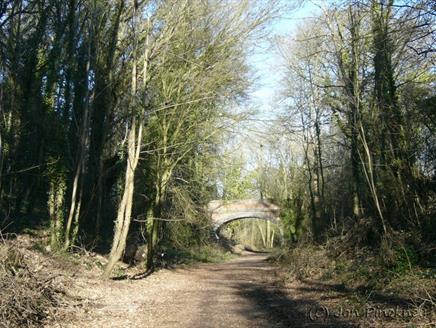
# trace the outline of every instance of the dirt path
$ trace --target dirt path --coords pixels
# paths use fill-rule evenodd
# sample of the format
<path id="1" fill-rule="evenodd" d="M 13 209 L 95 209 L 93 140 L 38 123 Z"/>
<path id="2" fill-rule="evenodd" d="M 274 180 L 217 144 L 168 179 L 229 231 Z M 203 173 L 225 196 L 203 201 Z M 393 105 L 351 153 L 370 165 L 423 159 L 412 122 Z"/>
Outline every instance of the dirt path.
<path id="1" fill-rule="evenodd" d="M 74 289 L 81 298 L 88 301 L 74 311 L 75 319 L 68 322 L 63 321 L 56 324 L 60 327 L 138 327 L 155 328 L 175 327 L 179 328 L 190 327 L 302 327 L 329 327 L 325 323 L 308 319 L 308 310 L 318 305 L 307 296 L 303 298 L 291 288 L 286 289 L 282 286 L 274 268 L 265 260 L 267 256 L 259 254 L 249 254 L 225 263 L 215 264 L 202 264 L 195 267 L 171 270 L 162 270 L 142 280 L 95 281 L 90 285 L 89 280 L 76 280 Z M 341 327 L 341 322 L 332 322 L 331 327 Z"/>

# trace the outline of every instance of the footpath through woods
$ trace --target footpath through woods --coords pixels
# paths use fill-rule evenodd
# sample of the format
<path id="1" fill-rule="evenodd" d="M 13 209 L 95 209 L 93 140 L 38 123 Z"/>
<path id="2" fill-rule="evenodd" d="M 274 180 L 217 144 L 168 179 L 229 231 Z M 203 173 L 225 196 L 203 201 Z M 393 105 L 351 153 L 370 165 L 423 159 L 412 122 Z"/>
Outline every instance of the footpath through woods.
<path id="1" fill-rule="evenodd" d="M 59 320 L 56 325 L 60 327 L 144 327 L 148 328 L 183 327 L 299 327 L 343 327 L 351 325 L 334 318 L 326 319 L 315 312 L 323 311 L 318 302 L 323 295 L 318 288 L 300 283 L 294 286 L 290 285 L 284 286 L 276 267 L 270 265 L 265 254 L 246 253 L 242 256 L 225 263 L 213 264 L 201 264 L 193 267 L 159 271 L 144 279 L 134 280 L 102 281 L 77 278 L 75 285 L 76 294 L 82 300 L 81 305 L 76 308 L 69 320 Z"/>

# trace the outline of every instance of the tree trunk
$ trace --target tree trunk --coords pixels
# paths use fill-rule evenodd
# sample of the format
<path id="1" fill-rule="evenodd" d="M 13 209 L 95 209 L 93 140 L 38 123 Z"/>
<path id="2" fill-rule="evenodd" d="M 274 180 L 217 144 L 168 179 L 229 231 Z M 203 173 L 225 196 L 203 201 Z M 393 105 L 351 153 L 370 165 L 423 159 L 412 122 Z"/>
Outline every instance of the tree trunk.
<path id="1" fill-rule="evenodd" d="M 65 235 L 64 250 L 68 250 L 75 241 L 75 238 L 71 238 L 71 232 L 73 221 L 76 225 L 72 230 L 78 231 L 78 226 L 77 226 L 80 215 L 81 196 L 83 192 L 83 185 L 82 181 L 84 164 L 87 150 L 87 138 L 88 132 L 90 95 L 89 86 L 86 89 L 85 101 L 79 141 L 80 143 L 80 147 L 73 183 L 69 213 L 66 226 Z M 85 76 L 88 77 L 90 69 L 91 46 L 92 42 L 92 31 L 89 39 L 86 72 Z M 91 32 L 93 27 L 91 22 L 90 27 Z M 77 232 L 74 234 L 77 235 Z"/>
<path id="2" fill-rule="evenodd" d="M 108 263 L 105 269 L 103 276 L 105 278 L 109 277 L 116 263 L 121 257 L 125 249 L 127 237 L 131 221 L 131 215 L 133 203 L 134 181 L 136 169 L 139 159 L 142 137 L 142 130 L 143 120 L 140 120 L 139 124 L 137 123 L 136 116 L 134 116 L 131 123 L 128 140 L 128 155 L 126 167 L 124 189 L 122 199 L 118 209 L 114 237 Z"/>
<path id="3" fill-rule="evenodd" d="M 142 141 L 142 135 L 143 127 L 145 122 L 144 111 L 141 104 L 136 101 L 137 93 L 137 45 L 136 26 L 138 3 L 134 0 L 133 3 L 133 14 L 132 18 L 133 34 L 132 71 L 131 94 L 132 117 L 131 121 L 131 125 L 128 138 L 128 156 L 126 166 L 124 192 L 118 210 L 114 237 L 108 263 L 103 274 L 104 279 L 109 277 L 116 263 L 121 257 L 125 249 L 127 237 L 131 221 L 131 215 L 133 204 L 134 182 L 136 169 L 139 161 Z M 143 87 L 145 90 L 147 79 L 148 49 L 148 32 L 147 30 L 146 47 L 144 60 L 143 81 Z M 135 113 L 138 105 L 140 109 L 139 114 Z M 139 115 L 139 120 L 136 119 Z"/>
<path id="4" fill-rule="evenodd" d="M 50 245 L 52 250 L 57 250 L 61 245 L 63 234 L 64 214 L 63 210 L 64 200 L 64 195 L 66 187 L 64 178 L 62 175 L 58 176 L 51 177 L 49 192 L 48 205 L 50 220 Z"/>

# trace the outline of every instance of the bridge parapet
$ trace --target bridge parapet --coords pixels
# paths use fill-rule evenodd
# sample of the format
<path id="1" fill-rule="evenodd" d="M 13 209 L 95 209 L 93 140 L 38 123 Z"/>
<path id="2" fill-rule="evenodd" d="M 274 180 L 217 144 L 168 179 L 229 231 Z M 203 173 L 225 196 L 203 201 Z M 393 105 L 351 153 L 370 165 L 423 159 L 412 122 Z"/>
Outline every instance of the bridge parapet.
<path id="1" fill-rule="evenodd" d="M 250 199 L 246 200 L 225 201 L 219 200 L 211 201 L 208 205 L 208 210 L 211 216 L 213 225 L 216 232 L 224 224 L 235 220 L 247 218 L 255 218 L 272 221 L 272 222 L 277 223 L 281 220 L 279 219 L 280 213 L 280 207 L 267 200 L 261 200 Z"/>

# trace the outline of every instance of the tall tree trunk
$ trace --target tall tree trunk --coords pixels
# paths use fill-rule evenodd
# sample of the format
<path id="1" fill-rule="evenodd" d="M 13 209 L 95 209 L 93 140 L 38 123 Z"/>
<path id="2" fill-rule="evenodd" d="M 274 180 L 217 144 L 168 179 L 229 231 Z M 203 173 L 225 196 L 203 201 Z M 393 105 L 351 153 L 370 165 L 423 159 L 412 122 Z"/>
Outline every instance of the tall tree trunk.
<path id="1" fill-rule="evenodd" d="M 133 204 L 133 198 L 135 178 L 135 173 L 139 160 L 141 148 L 143 127 L 145 122 L 144 111 L 141 104 L 136 101 L 137 95 L 137 35 L 136 35 L 138 2 L 135 0 L 133 2 L 133 14 L 132 18 L 133 34 L 132 71 L 131 96 L 132 116 L 130 129 L 128 139 L 128 156 L 126 166 L 124 190 L 121 202 L 119 206 L 116 220 L 114 237 L 108 263 L 102 276 L 108 279 L 116 263 L 121 257 L 125 249 L 127 237 L 131 221 L 131 215 Z M 145 55 L 143 73 L 143 87 L 145 91 L 148 75 L 147 67 L 148 63 L 148 30 L 147 30 Z M 140 109 L 138 114 L 136 113 L 138 105 Z"/>
<path id="2" fill-rule="evenodd" d="M 258 221 L 257 226 L 261 235 L 261 238 L 263 247 L 266 247 L 266 238 L 264 230 L 264 225 L 262 221 Z"/>
<path id="3" fill-rule="evenodd" d="M 107 159 L 107 140 L 111 122 L 115 100 L 113 95 L 114 83 L 114 73 L 113 73 L 119 34 L 121 18 L 125 5 L 125 0 L 118 0 L 114 13 L 111 19 L 109 46 L 106 53 L 96 55 L 95 65 L 96 67 L 96 84 L 95 88 L 97 96 L 93 104 L 94 109 L 91 121 L 91 126 L 89 166 L 87 178 L 87 183 L 92 193 L 87 195 L 87 208 L 91 207 L 93 210 L 91 216 L 87 217 L 87 230 L 91 237 L 98 243 L 103 228 L 107 228 L 103 219 L 104 203 L 108 197 L 107 193 L 106 182 L 108 173 L 105 163 Z"/>
<path id="4" fill-rule="evenodd" d="M 73 179 L 73 183 L 70 206 L 65 232 L 64 250 L 68 250 L 75 241 L 71 236 L 71 232 L 73 221 L 76 225 L 73 229 L 77 232 L 72 235 L 77 236 L 78 225 L 83 191 L 83 173 L 84 165 L 87 149 L 88 132 L 90 104 L 90 93 L 89 86 L 86 86 L 85 103 L 81 125 L 79 143 L 79 153 L 76 165 L 75 174 Z M 93 40 L 93 35 L 92 30 L 94 27 L 92 22 L 89 27 L 90 33 L 88 48 L 85 78 L 88 78 L 90 70 L 91 47 Z"/>
<path id="5" fill-rule="evenodd" d="M 118 209 L 114 237 L 108 263 L 105 269 L 103 276 L 107 279 L 109 277 L 115 264 L 121 257 L 125 249 L 127 237 L 131 221 L 131 215 L 133 203 L 134 181 L 136 168 L 139 160 L 140 151 L 141 147 L 143 119 L 140 119 L 138 124 L 137 122 L 136 115 L 132 119 L 128 139 L 128 155 L 126 167 L 124 189 L 122 199 Z"/>
<path id="6" fill-rule="evenodd" d="M 358 44 L 360 36 L 360 23 L 356 17 L 351 6 L 349 7 L 351 42 L 351 60 L 348 77 L 349 77 L 345 84 L 348 92 L 349 105 L 350 109 L 349 118 L 349 123 L 351 131 L 351 148 L 350 153 L 353 181 L 352 185 L 353 199 L 353 213 L 356 218 L 360 217 L 362 213 L 361 212 L 360 182 L 360 164 L 358 151 L 358 123 L 360 115 L 360 99 L 359 68 L 360 64 L 359 55 Z"/>
<path id="7" fill-rule="evenodd" d="M 361 158 L 361 163 L 368 163 L 363 166 L 364 173 L 375 205 L 377 212 L 379 216 L 382 229 L 385 234 L 387 233 L 387 228 L 385 220 L 380 202 L 377 188 L 375 183 L 374 176 L 374 168 L 372 156 L 368 144 L 366 140 L 365 131 L 361 122 L 360 123 L 360 137 L 365 151 L 366 161 L 362 155 Z"/>
<path id="8" fill-rule="evenodd" d="M 162 213 L 162 207 L 165 200 L 165 196 L 169 181 L 172 174 L 172 170 L 169 166 L 168 161 L 163 161 L 163 172 L 158 173 L 156 179 L 156 194 L 151 214 L 148 218 L 147 229 L 148 230 L 147 237 L 147 268 L 152 269 L 154 265 L 154 258 L 155 248 L 159 239 L 159 231 L 160 223 L 159 219 Z M 158 171 L 161 169 L 158 166 Z"/>
<path id="9" fill-rule="evenodd" d="M 390 29 L 390 23 L 392 19 L 393 0 L 389 0 L 385 3 L 372 0 L 372 12 L 374 56 L 374 85 L 375 97 L 383 132 L 381 137 L 386 148 L 381 151 L 382 157 L 385 161 L 386 173 L 395 178 L 394 184 L 385 181 L 385 193 L 388 198 L 389 207 L 386 212 L 391 224 L 404 226 L 411 217 L 415 217 L 413 210 L 416 200 L 416 192 L 419 188 L 413 172 L 414 158 L 410 154 L 410 146 L 405 134 L 405 127 L 403 114 L 399 105 L 392 60 L 395 50 Z"/>

